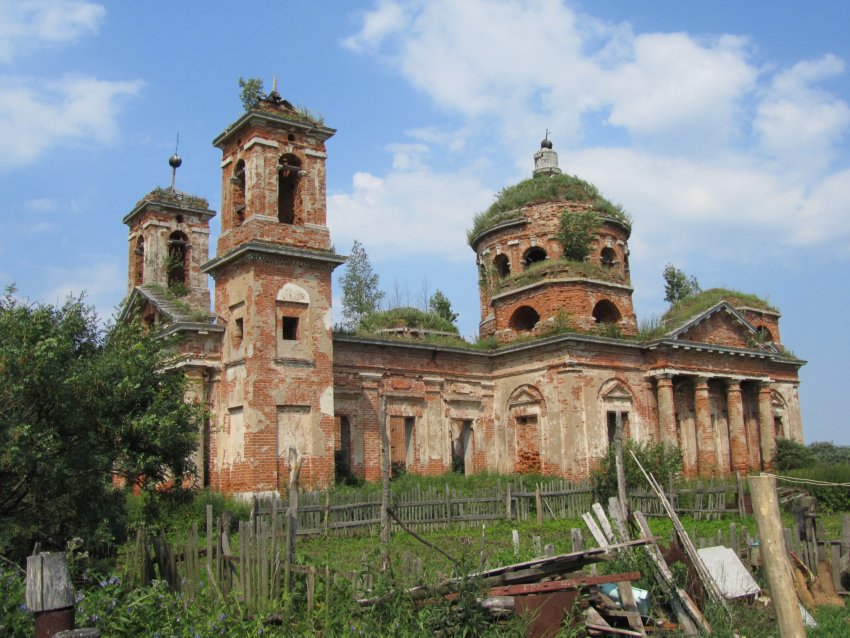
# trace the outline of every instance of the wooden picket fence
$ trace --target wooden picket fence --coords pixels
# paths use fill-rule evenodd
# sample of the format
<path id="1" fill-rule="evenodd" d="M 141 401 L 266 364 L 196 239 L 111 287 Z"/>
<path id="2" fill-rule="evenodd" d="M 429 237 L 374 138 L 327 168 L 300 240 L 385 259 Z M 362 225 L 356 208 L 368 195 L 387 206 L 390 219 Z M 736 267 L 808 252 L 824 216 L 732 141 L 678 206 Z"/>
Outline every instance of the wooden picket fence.
<path id="1" fill-rule="evenodd" d="M 393 510 L 405 526 L 421 531 L 430 531 L 455 526 L 461 527 L 478 526 L 489 521 L 513 520 L 522 521 L 579 518 L 597 499 L 590 481 L 571 481 L 556 478 L 532 484 L 521 477 L 504 484 L 498 482 L 490 488 L 480 488 L 472 492 L 456 490 L 445 484 L 444 488 L 415 486 L 405 491 L 392 489 L 391 499 Z M 298 535 L 347 536 L 378 533 L 380 525 L 380 492 L 338 492 L 330 491 L 301 491 L 298 496 Z M 707 520 L 729 514 L 743 515 L 746 511 L 743 480 L 738 475 L 736 483 L 715 483 L 678 486 L 671 483 L 668 487 L 667 496 L 679 514 L 689 514 L 698 520 Z M 630 511 L 641 510 L 646 516 L 664 516 L 660 503 L 652 492 L 631 490 L 629 494 Z M 286 509 L 287 501 L 254 500 L 254 516 L 271 515 L 273 506 L 280 514 Z"/>
<path id="2" fill-rule="evenodd" d="M 287 531 L 277 516 L 261 516 L 237 523 L 238 542 L 235 550 L 231 548 L 231 516 L 226 512 L 219 518 L 212 517 L 212 506 L 208 506 L 206 532 L 202 544 L 196 523 L 189 531 L 185 543 L 176 545 L 162 535 L 149 538 L 142 529 L 137 532 L 136 542 L 127 559 L 129 580 L 145 587 L 155 580 L 164 580 L 172 591 L 181 592 L 187 600 L 192 601 L 205 586 L 210 586 L 220 598 L 234 598 L 255 611 L 270 610 L 281 598 L 282 594 L 293 590 L 296 580 L 303 580 L 307 611 L 313 610 L 318 583 L 322 584 L 325 597 L 329 596 L 341 581 L 349 581 L 352 594 L 355 598 L 372 589 L 374 577 L 368 572 L 346 572 L 306 565 L 299 565 L 287 560 Z M 421 573 L 421 563 L 413 566 Z"/>

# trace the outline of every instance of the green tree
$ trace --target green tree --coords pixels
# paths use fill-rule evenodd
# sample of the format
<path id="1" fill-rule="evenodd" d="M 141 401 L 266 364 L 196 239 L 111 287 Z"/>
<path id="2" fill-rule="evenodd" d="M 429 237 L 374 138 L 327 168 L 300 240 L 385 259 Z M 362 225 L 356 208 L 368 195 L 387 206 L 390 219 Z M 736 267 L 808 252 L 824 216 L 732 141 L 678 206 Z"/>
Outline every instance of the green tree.
<path id="1" fill-rule="evenodd" d="M 79 299 L 69 299 L 61 307 L 18 300 L 10 288 L 0 300 L 0 554 L 21 558 L 39 541 L 45 547 L 60 548 L 74 535 L 87 540 L 109 540 L 121 534 L 124 497 L 111 486 L 115 472 L 135 483 L 143 474 L 151 482 L 173 477 L 177 483 L 192 469 L 187 460 L 196 447 L 201 409 L 184 401 L 184 376 L 180 371 L 163 368 L 170 358 L 168 343 L 149 334 L 136 322 L 100 329 L 94 310 Z"/>
<path id="2" fill-rule="evenodd" d="M 264 90 L 263 81 L 258 78 L 246 78 L 239 77 L 240 99 L 246 112 L 253 109 L 264 96 Z"/>
<path id="3" fill-rule="evenodd" d="M 599 215 L 592 211 L 573 212 L 565 210 L 561 216 L 558 232 L 556 237 L 563 247 L 563 254 L 566 259 L 573 261 L 583 261 L 589 254 L 591 244 L 597 233 L 600 223 Z"/>
<path id="4" fill-rule="evenodd" d="M 360 242 L 355 240 L 348 258 L 345 271 L 340 280 L 343 293 L 342 301 L 344 325 L 355 330 L 364 316 L 377 310 L 384 294 L 379 288 L 379 277 L 373 270 L 367 254 Z"/>
<path id="5" fill-rule="evenodd" d="M 672 304 L 683 300 L 700 292 L 701 288 L 695 276 L 689 276 L 684 272 L 673 265 L 668 263 L 665 267 L 663 274 L 665 285 L 665 300 Z"/>
<path id="6" fill-rule="evenodd" d="M 428 303 L 430 311 L 439 316 L 454 324 L 458 317 L 457 313 L 453 312 L 452 306 L 450 301 L 438 288 L 429 299 Z"/>

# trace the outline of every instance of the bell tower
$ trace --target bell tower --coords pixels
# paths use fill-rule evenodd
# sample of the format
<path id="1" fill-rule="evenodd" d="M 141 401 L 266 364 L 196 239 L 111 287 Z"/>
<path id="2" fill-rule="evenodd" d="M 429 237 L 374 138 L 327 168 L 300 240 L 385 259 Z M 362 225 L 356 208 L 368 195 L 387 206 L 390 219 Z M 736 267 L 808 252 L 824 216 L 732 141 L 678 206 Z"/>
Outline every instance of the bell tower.
<path id="1" fill-rule="evenodd" d="M 174 186 L 174 173 L 183 162 L 176 152 L 168 159 L 172 170 L 171 188 L 156 188 L 142 198 L 122 220 L 129 227 L 128 284 L 128 295 L 137 287 L 144 287 L 150 294 L 167 290 L 168 296 L 176 298 L 193 310 L 207 314 L 211 305 L 207 276 L 201 272 L 201 266 L 208 260 L 209 222 L 216 214 L 210 210 L 206 199 L 177 190 Z"/>
<path id="2" fill-rule="evenodd" d="M 214 399 L 221 422 L 211 428 L 210 481 L 214 488 L 229 492 L 254 493 L 272 492 L 287 484 L 290 448 L 294 448 L 302 462 L 301 482 L 310 485 L 330 484 L 334 475 L 331 273 L 345 259 L 332 251 L 326 220 L 325 142 L 336 132 L 317 119 L 297 109 L 274 90 L 212 141 L 222 152 L 222 229 L 215 257 L 201 268 L 215 278 L 215 313 L 226 327 L 222 347 L 223 366 Z"/>

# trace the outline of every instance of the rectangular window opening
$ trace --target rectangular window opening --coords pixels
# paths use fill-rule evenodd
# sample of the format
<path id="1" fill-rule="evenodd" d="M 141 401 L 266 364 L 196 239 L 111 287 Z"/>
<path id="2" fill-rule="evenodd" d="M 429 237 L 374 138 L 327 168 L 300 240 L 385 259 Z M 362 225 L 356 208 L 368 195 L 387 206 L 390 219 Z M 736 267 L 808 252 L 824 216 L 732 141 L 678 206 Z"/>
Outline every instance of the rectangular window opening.
<path id="1" fill-rule="evenodd" d="M 298 336 L 298 329 L 299 319 L 296 317 L 282 317 L 282 336 L 284 340 L 297 340 Z"/>
<path id="2" fill-rule="evenodd" d="M 244 321 L 241 317 L 235 319 L 234 324 L 233 337 L 235 341 L 239 342 L 243 339 L 244 331 Z"/>

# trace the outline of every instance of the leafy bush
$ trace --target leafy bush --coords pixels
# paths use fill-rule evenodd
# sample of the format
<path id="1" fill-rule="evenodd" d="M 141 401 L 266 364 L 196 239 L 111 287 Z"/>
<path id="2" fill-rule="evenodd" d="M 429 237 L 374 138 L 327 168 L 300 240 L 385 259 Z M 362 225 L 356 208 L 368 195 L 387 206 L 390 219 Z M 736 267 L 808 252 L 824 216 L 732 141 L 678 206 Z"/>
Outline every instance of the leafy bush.
<path id="1" fill-rule="evenodd" d="M 33 619 L 32 614 L 28 613 L 25 603 L 25 573 L 16 565 L 7 563 L 0 557 L 0 636 L 12 638 L 28 638 L 33 635 Z"/>
<path id="2" fill-rule="evenodd" d="M 659 443 L 626 440 L 623 447 L 623 454 L 625 481 L 628 488 L 649 489 L 646 480 L 630 453 L 632 451 L 646 470 L 652 473 L 660 485 L 666 485 L 669 479 L 677 477 L 681 471 L 681 452 L 676 446 Z M 614 446 L 610 445 L 607 453 L 591 476 L 597 498 L 606 499 L 617 494 L 616 462 Z"/>
<path id="3" fill-rule="evenodd" d="M 818 510 L 822 512 L 845 512 L 850 511 L 850 489 L 845 485 L 850 484 L 850 464 L 827 464 L 819 463 L 809 467 L 783 472 L 784 475 L 792 477 L 810 479 L 832 483 L 844 484 L 844 486 L 825 486 L 808 484 L 804 486 L 809 493 L 817 499 Z"/>
<path id="4" fill-rule="evenodd" d="M 778 438 L 776 442 L 776 452 L 774 458 L 774 464 L 778 470 L 783 471 L 810 467 L 815 464 L 817 459 L 810 449 L 800 443 L 790 439 Z"/>
<path id="5" fill-rule="evenodd" d="M 599 217 L 594 211 L 586 211 L 576 212 L 565 210 L 561 215 L 558 231 L 556 237 L 563 247 L 563 256 L 569 260 L 581 262 L 589 255 L 591 243 L 596 235 L 601 222 Z"/>
<path id="6" fill-rule="evenodd" d="M 220 517 L 223 512 L 230 511 L 234 526 L 239 519 L 249 519 L 251 506 L 247 501 L 240 501 L 220 493 L 207 490 L 158 490 L 153 488 L 144 490 L 139 494 L 126 494 L 128 518 L 128 526 L 131 531 L 142 528 L 153 534 L 161 532 L 171 532 L 182 538 L 195 522 L 200 530 L 204 529 L 207 505 L 212 505 L 214 518 Z"/>
<path id="7" fill-rule="evenodd" d="M 815 458 L 818 463 L 832 464 L 841 463 L 850 464 L 850 446 L 838 445 L 831 442 L 814 442 L 809 445 L 808 448 Z"/>

